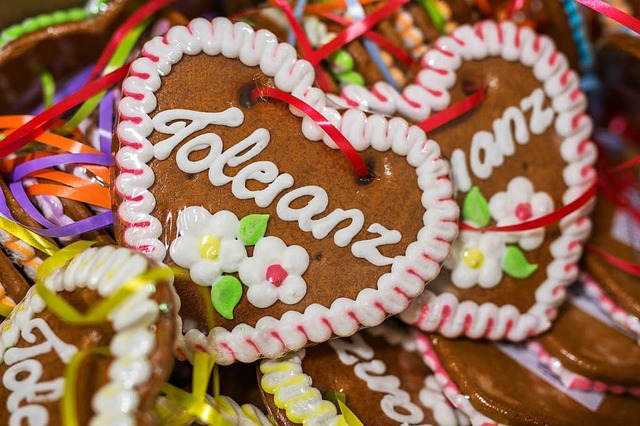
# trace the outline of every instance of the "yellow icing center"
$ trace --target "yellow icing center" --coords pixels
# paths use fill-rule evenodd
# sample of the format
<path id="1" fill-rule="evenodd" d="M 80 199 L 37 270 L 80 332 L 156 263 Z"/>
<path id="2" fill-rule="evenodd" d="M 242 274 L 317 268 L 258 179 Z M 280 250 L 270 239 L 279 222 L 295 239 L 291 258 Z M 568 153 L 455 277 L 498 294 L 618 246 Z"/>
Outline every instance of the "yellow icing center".
<path id="1" fill-rule="evenodd" d="M 221 241 L 216 237 L 210 234 L 206 234 L 200 238 L 199 245 L 199 251 L 202 258 L 206 260 L 217 260 L 219 255 L 221 245 Z"/>
<path id="2" fill-rule="evenodd" d="M 463 259 L 466 264 L 472 269 L 476 269 L 480 268 L 483 264 L 485 260 L 484 254 L 481 249 L 475 248 L 465 249 L 463 253 Z"/>

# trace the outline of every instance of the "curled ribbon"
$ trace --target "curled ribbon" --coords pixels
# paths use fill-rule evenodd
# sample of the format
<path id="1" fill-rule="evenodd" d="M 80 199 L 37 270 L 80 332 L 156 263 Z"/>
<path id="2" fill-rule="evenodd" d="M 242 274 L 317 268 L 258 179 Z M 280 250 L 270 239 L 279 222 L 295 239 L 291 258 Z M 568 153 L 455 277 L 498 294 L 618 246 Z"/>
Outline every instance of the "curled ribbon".
<path id="1" fill-rule="evenodd" d="M 76 352 L 68 364 L 65 371 L 65 375 L 64 392 L 62 402 L 62 417 L 64 426 L 79 426 L 77 415 L 76 390 L 78 377 L 82 363 L 87 357 L 94 355 L 107 357 L 111 355 L 108 347 L 97 347 L 95 348 L 90 348 Z"/>
<path id="2" fill-rule="evenodd" d="M 23 241 L 27 244 L 40 251 L 51 256 L 59 250 L 58 247 L 45 238 L 26 228 L 13 221 L 2 216 L 0 216 L 0 228 L 6 232 Z"/>
<path id="3" fill-rule="evenodd" d="M 189 393 L 168 383 L 163 384 L 162 390 L 170 400 L 177 403 L 184 411 L 176 414 L 170 419 L 165 419 L 165 423 L 170 426 L 179 426 L 190 424 L 194 417 L 205 424 L 213 426 L 232 426 L 232 423 L 222 416 L 215 406 L 207 400 L 206 393 L 210 378 L 214 369 L 215 363 L 215 356 L 200 352 L 195 354 L 194 359 L 194 363 L 192 385 L 192 392 Z M 214 378 L 214 384 L 217 379 Z"/>
<path id="4" fill-rule="evenodd" d="M 302 100 L 290 94 L 274 88 L 266 87 L 257 87 L 252 93 L 252 97 L 254 101 L 262 97 L 269 97 L 277 99 L 287 103 L 300 110 L 316 122 L 331 138 L 348 159 L 352 166 L 355 173 L 358 178 L 365 178 L 369 176 L 369 172 L 365 163 L 361 156 L 344 135 L 318 111 Z"/>

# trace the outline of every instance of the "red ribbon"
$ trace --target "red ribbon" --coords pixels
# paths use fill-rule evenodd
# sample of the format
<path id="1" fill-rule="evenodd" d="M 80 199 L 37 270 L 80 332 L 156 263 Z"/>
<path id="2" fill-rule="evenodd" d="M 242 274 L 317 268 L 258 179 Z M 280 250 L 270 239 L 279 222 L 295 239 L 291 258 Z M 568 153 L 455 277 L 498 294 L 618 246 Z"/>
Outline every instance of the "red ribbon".
<path id="1" fill-rule="evenodd" d="M 516 224 L 503 226 L 491 226 L 479 228 L 474 227 L 465 223 L 460 223 L 460 229 L 465 230 L 488 232 L 522 232 L 545 227 L 558 222 L 578 210 L 590 201 L 595 196 L 598 184 L 594 184 L 585 191 L 580 197 L 568 204 L 548 214 L 535 219 Z"/>
<path id="2" fill-rule="evenodd" d="M 507 19 L 512 19 L 513 15 L 524 7 L 524 0 L 511 0 L 507 13 Z"/>
<path id="3" fill-rule="evenodd" d="M 94 67 L 88 80 L 89 81 L 93 80 L 104 68 L 113 54 L 120 44 L 123 38 L 133 29 L 150 16 L 160 9 L 176 0 L 151 0 L 139 9 L 133 14 L 115 31 Z"/>
<path id="4" fill-rule="evenodd" d="M 318 49 L 311 58 L 305 58 L 315 65 L 341 47 L 360 37 L 367 32 L 377 24 L 399 8 L 410 1 L 408 0 L 390 0 L 367 16 L 363 19 L 352 23 L 329 42 Z"/>
<path id="5" fill-rule="evenodd" d="M 600 257 L 613 266 L 623 271 L 633 275 L 640 276 L 640 264 L 632 263 L 611 254 L 592 244 L 589 244 L 586 249 Z"/>
<path id="6" fill-rule="evenodd" d="M 331 138 L 348 159 L 352 166 L 357 177 L 360 178 L 365 178 L 369 176 L 369 172 L 365 163 L 361 156 L 342 133 L 318 111 L 302 100 L 290 94 L 275 88 L 265 87 L 258 87 L 252 91 L 252 97 L 254 101 L 260 98 L 268 97 L 277 99 L 292 105 L 304 113 L 316 122 Z"/>
<path id="7" fill-rule="evenodd" d="M 274 0 L 277 5 L 280 6 L 289 22 L 298 42 L 303 57 L 315 67 L 319 86 L 325 91 L 330 91 L 331 87 L 328 82 L 326 73 L 319 66 L 320 62 L 335 51 L 366 33 L 373 27 L 397 9 L 410 1 L 408 0 L 390 0 L 362 20 L 352 23 L 329 42 L 318 49 L 314 50 L 309 41 L 303 29 L 294 14 L 287 0 Z"/>
<path id="8" fill-rule="evenodd" d="M 81 89 L 49 108 L 45 110 L 20 127 L 11 132 L 4 140 L 0 141 L 0 157 L 6 156 L 20 149 L 35 139 L 46 130 L 61 116 L 67 111 L 106 89 L 115 83 L 125 78 L 130 64 L 126 64 L 116 70 L 97 79 L 87 84 Z"/>
<path id="9" fill-rule="evenodd" d="M 483 102 L 486 92 L 486 87 L 478 90 L 471 95 L 458 102 L 455 104 L 417 124 L 421 128 L 427 133 L 461 116 L 476 107 Z"/>
<path id="10" fill-rule="evenodd" d="M 601 0 L 576 0 L 576 1 L 593 10 L 610 18 L 637 33 L 640 34 L 640 20 L 637 19 L 616 8 Z"/>
<path id="11" fill-rule="evenodd" d="M 401 62 L 407 66 L 411 66 L 414 61 L 411 55 L 391 41 L 380 34 L 373 31 L 367 31 L 363 36 L 372 41 L 382 48 Z M 348 26 L 352 24 L 352 22 L 340 16 L 330 13 L 322 12 L 318 15 L 344 26 Z"/>

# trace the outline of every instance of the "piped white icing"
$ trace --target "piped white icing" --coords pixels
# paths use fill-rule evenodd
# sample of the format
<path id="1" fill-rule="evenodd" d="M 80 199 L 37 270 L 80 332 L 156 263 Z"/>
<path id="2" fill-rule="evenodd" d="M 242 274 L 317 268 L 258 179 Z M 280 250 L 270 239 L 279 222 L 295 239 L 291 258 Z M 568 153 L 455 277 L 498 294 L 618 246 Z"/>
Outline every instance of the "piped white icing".
<path id="1" fill-rule="evenodd" d="M 160 88 L 162 79 L 184 55 L 206 54 L 237 58 L 246 66 L 259 66 L 263 73 L 274 78 L 275 86 L 306 101 L 331 121 L 360 151 L 369 147 L 381 151 L 392 150 L 396 155 L 406 156 L 408 163 L 417 169 L 419 187 L 423 190 L 422 204 L 426 211 L 423 217 L 424 227 L 419 233 L 417 241 L 409 244 L 406 254 L 395 258 L 390 272 L 381 276 L 376 289 L 365 289 L 353 300 L 338 297 L 329 308 L 312 303 L 303 313 L 289 311 L 279 319 L 263 316 L 254 327 L 242 323 L 230 331 L 218 326 L 206 336 L 197 330 L 190 330 L 185 337 L 186 349 L 203 348 L 213 352 L 215 343 L 219 363 L 228 364 L 237 360 L 250 362 L 264 355 L 275 356 L 303 347 L 308 341 L 319 342 L 329 339 L 333 335 L 345 336 L 355 333 L 361 325 L 370 326 L 379 324 L 386 316 L 404 311 L 409 300 L 422 292 L 425 283 L 437 275 L 440 263 L 447 257 L 450 242 L 456 236 L 458 208 L 452 198 L 452 189 L 447 164 L 441 159 L 438 146 L 427 139 L 423 131 L 398 118 L 389 120 L 381 116 L 368 117 L 359 110 L 348 110 L 342 115 L 328 106 L 324 92 L 311 86 L 315 79 L 313 68 L 308 62 L 298 59 L 294 48 L 278 41 L 273 34 L 265 30 L 255 31 L 244 23 L 232 23 L 223 17 L 212 20 L 195 19 L 187 27 L 178 26 L 171 28 L 164 38 L 156 37 L 143 46 L 143 56 L 131 64 L 131 75 L 123 82 L 123 91 L 126 95 L 119 104 L 120 121 L 117 131 L 122 146 L 116 155 L 116 163 L 120 171 L 115 183 L 116 191 L 123 200 L 118 209 L 118 215 L 125 228 L 123 238 L 126 245 L 162 261 L 166 254 L 165 246 L 159 239 L 163 231 L 161 222 L 152 215 L 156 200 L 149 189 L 154 181 L 154 173 L 147 164 L 157 154 L 166 155 L 166 147 L 174 147 L 174 139 L 157 150 L 147 138 L 154 130 L 154 125 L 163 126 L 167 133 L 185 135 L 209 120 L 220 120 L 220 116 L 211 117 L 209 113 L 179 110 L 179 124 L 169 124 L 176 111 L 161 119 L 149 117 L 158 104 L 154 93 Z M 289 217 L 308 229 L 317 238 L 322 238 L 346 216 L 356 223 L 360 220 L 353 210 L 331 212 L 326 218 L 305 223 L 299 210 L 298 216 L 283 202 L 284 196 L 277 204 L 278 215 Z M 305 116 L 302 120 L 302 133 L 311 141 L 322 139 L 329 147 L 338 148 L 313 120 Z M 335 234 L 334 242 L 340 246 L 349 244 L 353 230 L 348 227 Z M 226 111 L 222 121 L 234 124 L 236 114 L 232 109 Z M 225 179 L 223 174 L 213 173 L 209 180 Z M 236 187 L 236 194 L 246 194 L 246 188 Z M 257 134 L 255 146 L 267 138 Z M 376 258 L 375 250 L 367 250 L 367 257 Z M 282 180 L 282 191 L 293 183 Z M 181 119 L 187 116 L 193 119 L 189 125 Z M 292 113 L 302 117 L 301 111 L 291 108 Z M 193 141 L 189 147 L 179 149 L 197 149 Z M 274 195 L 265 201 L 266 205 L 273 201 Z M 203 166 L 192 163 L 195 171 Z"/>
<path id="2" fill-rule="evenodd" d="M 465 152 L 455 150 L 452 157 L 454 183 L 459 189 L 469 190 L 472 175 L 485 180 L 496 167 L 532 134 L 541 134 L 550 124 L 561 138 L 560 155 L 567 164 L 562 174 L 566 189 L 561 201 L 566 205 L 584 193 L 597 180 L 593 165 L 597 156 L 595 146 L 589 140 L 593 127 L 592 120 L 585 114 L 586 98 L 579 88 L 579 77 L 569 66 L 563 54 L 559 53 L 551 39 L 508 21 L 499 22 L 483 21 L 472 26 L 466 25 L 459 27 L 449 35 L 439 38 L 421 60 L 422 68 L 415 80 L 400 93 L 384 82 L 375 84 L 371 90 L 355 86 L 345 86 L 341 95 L 347 103 L 387 114 L 399 113 L 418 122 L 450 105 L 450 91 L 456 81 L 456 74 L 464 61 L 481 60 L 490 57 L 500 57 L 507 61 L 517 61 L 530 68 L 542 87 L 505 111 L 502 117 L 494 123 L 494 133 L 478 132 L 475 136 L 476 153 L 471 153 L 471 167 L 467 166 Z M 556 313 L 555 309 L 565 298 L 565 287 L 575 281 L 579 270 L 577 263 L 582 253 L 583 245 L 591 231 L 591 222 L 585 215 L 593 205 L 593 202 L 560 221 L 560 236 L 551 243 L 550 250 L 553 260 L 546 268 L 546 276 L 535 292 L 535 303 L 525 312 L 521 312 L 512 305 L 478 304 L 468 300 L 460 300 L 451 293 L 435 293 L 428 290 L 403 314 L 403 318 L 426 331 L 438 331 L 448 337 L 468 336 L 474 338 L 521 340 L 548 329 Z M 505 133 L 507 121 L 515 123 L 515 136 Z M 551 107 L 543 108 L 544 94 L 551 100 Z M 530 112 L 529 123 L 523 121 L 523 111 Z"/>
<path id="3" fill-rule="evenodd" d="M 2 379 L 5 387 L 14 392 L 7 402 L 11 424 L 22 424 L 22 419 L 29 419 L 30 424 L 47 424 L 48 413 L 44 407 L 37 405 L 37 401 L 55 401 L 62 397 L 64 378 L 60 377 L 48 382 L 37 383 L 43 367 L 34 357 L 53 350 L 65 365 L 77 351 L 76 347 L 65 342 L 56 336 L 44 320 L 35 316 L 46 309 L 46 305 L 33 287 L 12 313 L 0 326 L 0 360 L 10 366 Z M 113 359 L 108 371 L 109 381 L 93 395 L 92 404 L 95 413 L 89 424 L 134 424 L 139 401 L 135 389 L 149 379 L 152 368 L 149 358 L 155 346 L 154 326 L 160 311 L 152 296 L 155 291 L 154 286 L 143 286 L 129 299 L 116 308 L 109 316 L 115 334 L 109 346 Z M 44 285 L 55 292 L 68 291 L 84 288 L 95 290 L 103 297 L 107 297 L 115 292 L 129 279 L 149 269 L 149 261 L 143 256 L 127 249 L 107 246 L 100 248 L 89 248 L 64 267 L 56 270 L 44 280 Z M 35 327 L 46 340 L 36 345 L 25 348 L 14 348 L 21 338 L 33 343 L 36 339 L 32 332 Z M 15 380 L 17 372 L 11 372 L 16 369 L 29 373 L 28 379 Z M 179 310 L 179 300 L 174 295 L 174 302 Z"/>

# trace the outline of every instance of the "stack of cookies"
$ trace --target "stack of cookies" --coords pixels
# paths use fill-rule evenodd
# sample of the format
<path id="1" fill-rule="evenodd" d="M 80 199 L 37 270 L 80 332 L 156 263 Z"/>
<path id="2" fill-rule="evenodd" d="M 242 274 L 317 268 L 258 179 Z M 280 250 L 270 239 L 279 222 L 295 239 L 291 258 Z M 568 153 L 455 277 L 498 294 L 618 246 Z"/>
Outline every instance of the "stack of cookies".
<path id="1" fill-rule="evenodd" d="M 111 0 L 21 13 L 7 19 L 0 52 L 0 85 L 15 88 L 0 98 L 1 159 L 0 254 L 0 364 L 1 424 L 174 425 L 629 425 L 640 424 L 640 267 L 637 263 L 638 226 L 636 98 L 640 95 L 636 75 L 640 38 L 625 27 L 614 27 L 572 1 L 367 0 L 275 2 L 266 4 Z M 74 46 L 56 58 L 47 53 L 49 43 Z M 85 57 L 72 54 L 79 45 L 92 50 Z"/>

